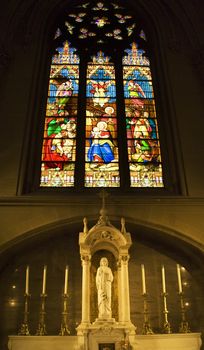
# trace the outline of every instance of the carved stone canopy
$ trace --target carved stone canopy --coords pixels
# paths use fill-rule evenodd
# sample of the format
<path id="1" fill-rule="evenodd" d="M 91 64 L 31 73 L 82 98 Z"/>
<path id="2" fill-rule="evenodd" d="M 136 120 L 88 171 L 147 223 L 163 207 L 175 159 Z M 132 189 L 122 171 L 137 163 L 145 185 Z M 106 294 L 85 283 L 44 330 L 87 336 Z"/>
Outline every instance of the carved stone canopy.
<path id="1" fill-rule="evenodd" d="M 82 256 L 86 255 L 91 256 L 99 250 L 106 250 L 112 252 L 118 261 L 119 257 L 128 255 L 128 251 L 132 243 L 130 233 L 127 233 L 125 227 L 125 220 L 123 217 L 121 220 L 121 230 L 120 230 L 112 225 L 109 220 L 105 209 L 103 208 L 100 212 L 100 216 L 98 221 L 96 225 L 95 225 L 90 229 L 88 229 L 88 223 L 86 218 L 84 218 L 84 231 L 80 233 L 79 237 L 80 253 Z"/>

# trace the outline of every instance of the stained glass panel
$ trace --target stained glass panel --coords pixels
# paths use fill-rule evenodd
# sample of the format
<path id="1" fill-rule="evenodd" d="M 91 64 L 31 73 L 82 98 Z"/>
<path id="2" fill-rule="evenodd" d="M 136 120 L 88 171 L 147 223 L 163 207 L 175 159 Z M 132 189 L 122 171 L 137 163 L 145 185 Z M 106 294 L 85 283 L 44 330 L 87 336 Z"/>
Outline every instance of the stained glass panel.
<path id="1" fill-rule="evenodd" d="M 117 140 L 117 127 L 116 104 L 115 68 L 113 64 L 109 63 L 109 59 L 100 52 L 88 65 L 87 72 L 86 97 L 86 134 L 85 157 L 86 162 L 85 167 L 85 187 L 120 187 L 119 166 L 119 160 Z"/>
<path id="2" fill-rule="evenodd" d="M 137 45 L 133 42 L 131 49 L 126 50 L 126 54 L 123 59 L 123 77 L 125 104 L 126 122 L 126 128 L 130 181 L 131 187 L 164 187 L 163 182 L 161 156 L 158 130 L 156 117 L 156 113 L 150 66 L 149 65 L 149 61 L 142 50 L 137 49 Z"/>
<path id="3" fill-rule="evenodd" d="M 58 53 L 53 55 L 50 74 L 44 130 L 44 135 L 42 152 L 41 175 L 40 187 L 67 187 L 74 186 L 74 174 L 76 155 L 76 136 L 77 114 L 77 104 L 79 84 L 79 59 L 75 52 L 75 49 L 71 48 L 68 42 L 65 42 L 63 46 L 57 49 Z"/>

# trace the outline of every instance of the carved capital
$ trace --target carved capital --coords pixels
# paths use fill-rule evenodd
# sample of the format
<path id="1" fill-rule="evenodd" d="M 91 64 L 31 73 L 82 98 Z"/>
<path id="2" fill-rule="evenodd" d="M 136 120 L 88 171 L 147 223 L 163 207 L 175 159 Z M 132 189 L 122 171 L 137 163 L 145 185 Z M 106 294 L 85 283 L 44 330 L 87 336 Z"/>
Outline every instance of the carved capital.
<path id="1" fill-rule="evenodd" d="M 84 264 L 89 264 L 87 263 L 91 262 L 91 256 L 90 255 L 82 254 L 81 257 L 82 266 Z"/>
<path id="2" fill-rule="evenodd" d="M 124 265 L 128 264 L 128 263 L 130 256 L 127 254 L 125 255 L 120 256 L 118 263 L 119 264 L 121 265 L 119 266 Z"/>

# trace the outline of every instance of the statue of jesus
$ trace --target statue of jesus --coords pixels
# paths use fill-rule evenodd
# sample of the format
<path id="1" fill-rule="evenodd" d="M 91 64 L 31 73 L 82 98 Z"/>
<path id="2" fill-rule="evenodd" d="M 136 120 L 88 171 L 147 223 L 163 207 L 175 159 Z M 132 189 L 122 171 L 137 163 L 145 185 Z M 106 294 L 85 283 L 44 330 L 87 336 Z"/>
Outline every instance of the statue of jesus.
<path id="1" fill-rule="evenodd" d="M 113 279 L 113 275 L 111 270 L 108 266 L 108 259 L 104 257 L 100 259 L 100 265 L 97 270 L 96 279 L 96 285 L 98 293 L 98 306 L 99 316 L 97 317 L 104 319 L 110 318 L 112 317 L 111 304 L 111 287 Z"/>

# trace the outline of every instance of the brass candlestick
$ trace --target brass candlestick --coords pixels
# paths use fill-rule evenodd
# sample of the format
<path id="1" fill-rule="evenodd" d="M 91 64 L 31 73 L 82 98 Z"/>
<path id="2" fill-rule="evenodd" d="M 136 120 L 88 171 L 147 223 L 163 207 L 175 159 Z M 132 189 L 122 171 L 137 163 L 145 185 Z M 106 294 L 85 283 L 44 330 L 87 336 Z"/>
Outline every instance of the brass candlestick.
<path id="1" fill-rule="evenodd" d="M 187 322 L 185 313 L 186 313 L 184 302 L 184 294 L 183 292 L 179 292 L 180 299 L 181 313 L 181 322 L 179 328 L 179 333 L 189 333 L 191 332 L 189 327 L 188 322 Z"/>
<path id="2" fill-rule="evenodd" d="M 149 294 L 145 293 L 144 293 L 142 294 L 143 298 L 143 308 L 144 312 L 143 310 L 144 318 L 143 329 L 142 334 L 148 335 L 150 334 L 154 334 L 154 333 L 151 328 L 149 320 L 149 315 L 148 308 L 147 295 Z"/>
<path id="3" fill-rule="evenodd" d="M 70 334 L 70 332 L 68 328 L 68 294 L 64 293 L 66 294 L 63 294 L 62 299 L 63 297 L 63 306 L 62 317 L 61 326 L 60 330 L 59 335 L 64 336 L 66 336 Z"/>
<path id="4" fill-rule="evenodd" d="M 18 333 L 18 335 L 22 335 L 26 336 L 30 335 L 29 327 L 28 322 L 28 318 L 29 310 L 28 312 L 29 306 L 29 299 L 31 295 L 27 293 L 25 293 L 24 296 L 25 300 L 24 307 L 24 315 L 22 325 L 21 323 L 20 329 Z"/>
<path id="5" fill-rule="evenodd" d="M 36 335 L 40 336 L 47 335 L 46 327 L 45 322 L 45 314 L 46 316 L 45 307 L 45 303 L 47 295 L 43 293 L 40 295 L 41 299 L 41 306 L 39 314 L 39 322 L 38 327 L 36 333 Z"/>
<path id="6" fill-rule="evenodd" d="M 167 295 L 169 295 L 165 292 L 162 293 L 163 299 L 163 303 L 164 307 L 163 314 L 164 312 L 164 317 L 163 332 L 167 334 L 170 334 L 171 332 L 171 328 L 170 324 L 168 320 L 168 312 L 169 314 L 167 307 Z"/>

